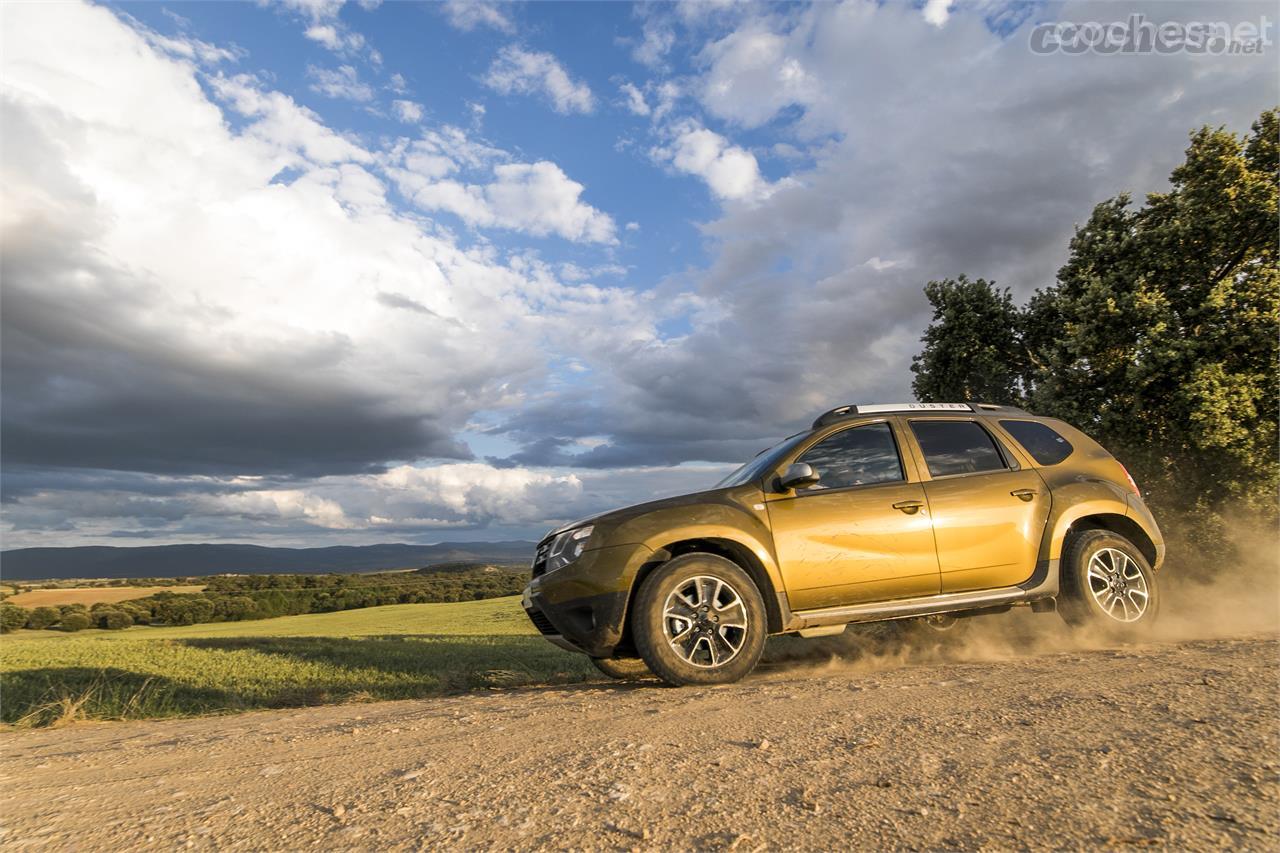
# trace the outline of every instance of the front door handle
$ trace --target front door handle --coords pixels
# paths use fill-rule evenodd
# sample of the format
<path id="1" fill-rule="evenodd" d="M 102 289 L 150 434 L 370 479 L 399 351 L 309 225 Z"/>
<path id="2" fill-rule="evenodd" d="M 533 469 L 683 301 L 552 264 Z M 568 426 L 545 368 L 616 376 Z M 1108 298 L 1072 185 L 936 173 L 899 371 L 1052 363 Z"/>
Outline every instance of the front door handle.
<path id="1" fill-rule="evenodd" d="M 893 508 L 900 510 L 908 515 L 912 515 L 918 512 L 924 505 L 922 501 L 916 500 L 906 500 L 892 504 Z"/>
<path id="2" fill-rule="evenodd" d="M 1010 494 L 1025 502 L 1030 502 L 1038 493 L 1036 489 L 1024 488 L 1011 491 Z"/>

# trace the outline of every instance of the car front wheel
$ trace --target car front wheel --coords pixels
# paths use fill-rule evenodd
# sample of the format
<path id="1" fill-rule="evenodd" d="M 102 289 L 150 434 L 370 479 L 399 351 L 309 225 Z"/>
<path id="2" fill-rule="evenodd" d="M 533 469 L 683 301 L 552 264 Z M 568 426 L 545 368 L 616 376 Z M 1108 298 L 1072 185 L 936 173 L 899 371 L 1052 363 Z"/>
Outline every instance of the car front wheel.
<path id="1" fill-rule="evenodd" d="M 761 655 L 767 633 L 767 622 L 762 598 L 752 579 L 735 563 L 716 555 L 697 553 L 680 556 L 659 567 L 644 579 L 638 591 L 632 617 L 632 629 L 638 651 L 650 670 L 668 684 L 677 685 L 729 683 L 740 679 L 753 670 Z"/>
<path id="2" fill-rule="evenodd" d="M 1128 539 L 1105 530 L 1088 530 L 1071 538 L 1063 552 L 1062 597 L 1058 609 L 1065 621 L 1074 626 L 1099 629 L 1106 633 L 1121 636 L 1137 635 L 1154 621 L 1158 613 L 1160 598 L 1155 574 L 1144 556 Z"/>

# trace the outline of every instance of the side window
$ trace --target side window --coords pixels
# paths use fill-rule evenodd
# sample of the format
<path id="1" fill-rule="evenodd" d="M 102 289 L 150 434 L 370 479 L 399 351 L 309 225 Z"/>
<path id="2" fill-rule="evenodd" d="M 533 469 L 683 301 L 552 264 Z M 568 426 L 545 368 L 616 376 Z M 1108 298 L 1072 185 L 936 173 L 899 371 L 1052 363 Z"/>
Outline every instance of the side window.
<path id="1" fill-rule="evenodd" d="M 875 423 L 843 430 L 828 437 L 812 447 L 795 461 L 810 464 L 821 479 L 819 483 L 804 491 L 809 492 L 888 482 L 904 481 L 905 477 L 894 438 L 888 423 Z"/>
<path id="2" fill-rule="evenodd" d="M 1042 423 L 1029 421 L 1001 420 L 1000 425 L 1039 463 L 1046 466 L 1060 463 L 1070 456 L 1074 449 L 1070 443 L 1050 427 Z"/>
<path id="3" fill-rule="evenodd" d="M 1007 469 L 1006 465 L 991 436 L 977 423 L 970 421 L 922 421 L 911 421 L 911 427 L 923 453 L 931 476 L 937 477 Z"/>

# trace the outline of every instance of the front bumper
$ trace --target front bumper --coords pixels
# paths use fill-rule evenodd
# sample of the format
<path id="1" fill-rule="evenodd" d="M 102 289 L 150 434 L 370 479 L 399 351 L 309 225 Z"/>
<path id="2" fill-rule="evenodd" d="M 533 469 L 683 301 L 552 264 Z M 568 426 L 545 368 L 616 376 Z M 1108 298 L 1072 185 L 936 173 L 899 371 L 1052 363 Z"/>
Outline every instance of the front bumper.
<path id="1" fill-rule="evenodd" d="M 533 579 L 522 595 L 522 605 L 535 626 L 546 639 L 563 648 L 595 657 L 610 657 L 624 640 L 626 611 L 633 582 L 641 567 L 652 558 L 653 551 L 642 545 L 619 545 L 587 551 L 571 565 Z"/>

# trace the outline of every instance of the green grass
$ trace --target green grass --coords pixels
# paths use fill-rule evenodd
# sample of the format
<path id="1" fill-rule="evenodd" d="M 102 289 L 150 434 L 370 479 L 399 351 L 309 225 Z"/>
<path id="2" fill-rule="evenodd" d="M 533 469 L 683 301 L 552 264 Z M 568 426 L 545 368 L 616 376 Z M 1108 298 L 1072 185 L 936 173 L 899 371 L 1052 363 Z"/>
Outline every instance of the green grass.
<path id="1" fill-rule="evenodd" d="M 27 725 L 46 725 L 77 718 L 106 719 L 181 716 L 359 700 L 413 698 L 482 687 L 579 681 L 594 671 L 585 657 L 560 651 L 538 636 L 524 615 L 515 596 L 462 603 L 400 605 L 270 619 L 162 628 L 137 627 L 123 631 L 20 631 L 0 638 L 0 720 Z"/>

